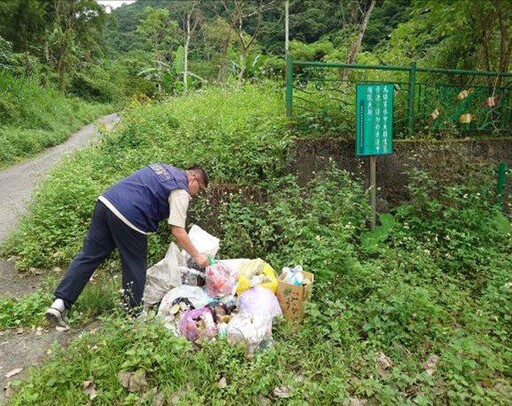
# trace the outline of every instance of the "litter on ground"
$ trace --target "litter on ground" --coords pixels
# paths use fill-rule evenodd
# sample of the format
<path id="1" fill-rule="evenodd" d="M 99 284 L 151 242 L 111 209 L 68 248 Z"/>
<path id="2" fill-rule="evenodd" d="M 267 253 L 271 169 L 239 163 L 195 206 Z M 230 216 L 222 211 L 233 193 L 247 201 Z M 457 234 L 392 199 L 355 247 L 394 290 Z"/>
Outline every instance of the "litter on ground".
<path id="1" fill-rule="evenodd" d="M 283 273 L 278 277 L 272 266 L 260 258 L 216 259 L 221 241 L 197 226 L 193 226 L 189 232 L 189 236 L 199 251 L 210 259 L 210 265 L 201 270 L 185 251 L 181 252 L 175 244 L 171 244 L 164 258 L 147 270 L 147 279 L 144 295 L 145 307 L 158 305 L 157 316 L 161 318 L 168 329 L 178 336 L 182 336 L 190 341 L 198 343 L 218 337 L 224 339 L 232 345 L 242 345 L 250 354 L 273 344 L 272 331 L 273 323 L 283 318 L 298 319 L 303 317 L 303 307 L 310 295 L 313 275 L 303 271 L 302 267 L 284 268 Z"/>

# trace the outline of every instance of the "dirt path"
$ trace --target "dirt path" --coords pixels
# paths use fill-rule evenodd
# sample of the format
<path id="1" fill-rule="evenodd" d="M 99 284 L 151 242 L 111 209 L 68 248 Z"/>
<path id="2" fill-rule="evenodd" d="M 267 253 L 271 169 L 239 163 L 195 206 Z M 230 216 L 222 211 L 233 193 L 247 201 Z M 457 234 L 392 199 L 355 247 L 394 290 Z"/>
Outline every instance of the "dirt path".
<path id="1" fill-rule="evenodd" d="M 119 121 L 117 113 L 100 118 L 95 124 L 88 125 L 73 134 L 65 143 L 49 149 L 31 160 L 12 166 L 0 172 L 0 241 L 6 238 L 8 232 L 17 226 L 19 216 L 26 212 L 27 205 L 30 201 L 34 188 L 38 185 L 52 167 L 62 159 L 65 154 L 73 151 L 96 140 L 98 134 L 96 130 L 97 123 L 105 124 L 109 129 Z M 21 329 L 19 330 L 0 331 L 0 389 L 0 404 L 6 400 L 6 393 L 5 388 L 10 380 L 17 379 L 26 375 L 29 366 L 36 365 L 46 354 L 52 343 L 56 341 L 63 344 L 68 342 L 80 332 L 70 331 L 60 333 L 55 330 L 41 330 Z M 16 272 L 12 263 L 0 259 L 0 296 L 8 295 L 16 297 L 32 293 L 37 287 L 41 279 L 34 275 L 22 278 Z M 21 373 L 9 379 L 4 375 L 17 368 L 24 368 Z"/>

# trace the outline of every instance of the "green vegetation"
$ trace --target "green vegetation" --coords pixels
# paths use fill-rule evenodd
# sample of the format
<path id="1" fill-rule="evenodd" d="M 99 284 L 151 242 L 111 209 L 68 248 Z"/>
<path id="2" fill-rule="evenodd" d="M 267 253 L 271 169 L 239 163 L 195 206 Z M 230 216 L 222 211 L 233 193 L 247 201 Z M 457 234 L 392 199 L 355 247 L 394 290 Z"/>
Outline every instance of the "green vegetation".
<path id="1" fill-rule="evenodd" d="M 0 65 L 30 75 L 38 63 L 44 65 L 47 77 L 58 84 L 59 89 L 68 91 L 72 88 L 81 95 L 88 96 L 76 83 L 85 81 L 100 90 L 110 84 L 100 78 L 107 76 L 119 94 L 156 93 L 176 93 L 208 83 L 225 83 L 235 78 L 239 81 L 275 75 L 283 78 L 284 32 L 284 8 L 282 2 L 263 0 L 260 9 L 255 2 L 231 1 L 202 2 L 197 0 L 142 0 L 120 7 L 108 14 L 93 0 L 78 0 L 71 2 L 40 2 L 36 0 L 7 0 L 0 5 L 0 36 L 12 44 L 16 57 L 5 57 L 0 46 Z M 315 61 L 407 65 L 414 61 L 424 67 L 471 69 L 509 72 L 512 14 L 505 0 L 456 0 L 448 2 L 414 0 L 290 0 L 289 15 L 290 53 L 295 58 Z"/>
<path id="2" fill-rule="evenodd" d="M 106 105 L 87 103 L 77 98 L 66 97 L 59 91 L 51 87 L 41 88 L 35 80 L 23 80 L 17 79 L 5 73 L 0 79 L 0 143 L 2 147 L 0 151 L 0 166 L 10 165 L 20 159 L 37 153 L 46 148 L 60 144 L 75 130 L 85 123 L 89 123 L 95 118 L 110 111 L 112 107 Z"/>
<path id="3" fill-rule="evenodd" d="M 285 170 L 286 150 L 291 140 L 284 122 L 276 112 L 282 107 L 281 92 L 269 85 L 205 90 L 159 104 L 132 105 L 118 130 L 104 134 L 100 145 L 83 150 L 60 166 L 37 193 L 31 213 L 6 245 L 8 255 L 18 255 L 21 268 L 35 266 L 44 270 L 69 261 L 79 247 L 95 198 L 104 187 L 148 162 L 160 160 L 183 166 L 196 162 L 208 166 L 215 182 L 208 197 L 193 204 L 193 220 L 222 238 L 222 257 L 261 256 L 276 268 L 299 263 L 316 274 L 315 293 L 305 321 L 297 330 L 287 323 L 277 324 L 274 332 L 275 346 L 252 357 L 220 340 L 196 349 L 182 339 L 173 337 L 155 319 L 145 323 L 126 321 L 117 298 L 119 262 L 108 263 L 77 303 L 73 323 L 76 327 L 100 316 L 102 330 L 82 336 L 65 351 L 56 347 L 44 369 L 32 372 L 27 382 L 18 384 L 19 391 L 11 404 L 87 403 L 88 397 L 82 382 L 93 381 L 97 395 L 92 403 L 145 404 L 160 399 L 181 404 L 278 402 L 333 404 L 355 398 L 381 404 L 482 403 L 505 404 L 511 395 L 510 345 L 512 292 L 509 271 L 512 266 L 512 240 L 509 220 L 497 212 L 491 171 L 481 166 L 457 168 L 465 174 L 458 186 L 449 181 L 435 184 L 427 173 L 411 171 L 410 201 L 395 208 L 374 232 L 366 232 L 369 209 L 362 182 L 333 165 L 306 186 L 300 186 Z M 0 319 L 1 327 L 37 324 L 51 285 L 39 293 L 20 300 L 5 299 L 0 305 L 7 317 Z M 169 233 L 164 228 L 151 239 L 151 261 L 160 260 L 169 242 Z M 148 384 L 130 393 L 117 377 L 123 372 L 137 372 Z M 220 379 L 225 378 L 228 386 L 219 388 Z"/>
<path id="4" fill-rule="evenodd" d="M 48 301 L 51 300 L 51 294 L 36 292 L 36 293 L 23 297 L 18 300 L 15 300 L 11 298 L 0 298 L 0 328 L 5 329 L 26 326 L 38 325 L 44 316 L 44 310 L 47 306 Z"/>
<path id="5" fill-rule="evenodd" d="M 281 2 L 263 0 L 259 9 L 254 2 L 232 1 L 203 2 L 197 1 L 143 0 L 118 8 L 108 15 L 95 0 L 58 1 L 6 0 L 0 5 L 0 136 L 6 145 L 0 156 L 0 165 L 5 165 L 62 141 L 70 130 L 110 107 L 84 105 L 83 101 L 119 107 L 131 100 L 159 99 L 216 84 L 284 78 L 284 9 Z M 372 64 L 405 65 L 415 62 L 422 67 L 473 69 L 509 72 L 512 15 L 505 1 L 483 1 L 458 0 L 449 2 L 410 0 L 290 0 L 290 55 L 299 60 Z M 296 116 L 299 131 L 348 137 L 353 135 L 352 112 L 353 88 L 338 85 L 335 93 L 325 92 L 311 113 Z M 431 78 L 421 78 L 427 83 L 479 87 L 472 97 L 478 100 L 466 109 L 477 118 L 507 115 L 507 109 L 491 111 L 481 106 L 487 97 L 495 96 L 506 103 L 508 80 L 500 79 L 492 83 L 485 77 L 480 82 L 449 76 L 431 83 Z M 444 92 L 430 94 L 418 127 L 423 127 L 433 111 L 447 109 L 439 100 Z M 387 74 L 352 73 L 350 80 L 406 80 L 406 74 L 393 79 Z M 402 117 L 407 105 L 404 91 L 397 94 L 397 117 Z M 333 71 L 324 78 L 326 82 L 336 81 L 346 73 Z M 442 138 L 457 136 L 457 132 L 442 127 Z M 33 98 L 36 108 L 23 103 L 25 95 Z M 454 113 L 450 120 L 458 123 L 460 115 Z M 461 88 L 446 96 L 451 101 Z M 19 88 L 23 90 L 21 101 L 17 101 Z M 400 130 L 405 124 L 400 121 L 395 127 Z M 491 125 L 485 130 L 499 131 Z M 47 111 L 50 106 L 59 113 Z M 59 106 L 60 101 L 69 107 Z"/>
<path id="6" fill-rule="evenodd" d="M 49 178 L 35 194 L 31 215 L 19 228 L 7 243 L 9 255 L 21 256 L 18 265 L 22 270 L 31 267 L 44 268 L 56 263 L 67 262 L 80 246 L 97 196 L 111 184 L 150 162 L 171 162 L 179 167 L 188 167 L 197 162 L 209 168 L 212 176 L 219 183 L 224 182 L 250 184 L 262 179 L 272 179 L 276 173 L 283 173 L 287 148 L 291 139 L 285 129 L 285 115 L 275 115 L 282 107 L 281 91 L 269 85 L 262 90 L 251 85 L 241 89 L 211 89 L 181 98 L 171 99 L 168 103 L 137 105 L 127 112 L 118 131 L 105 134 L 99 144 L 79 152 L 50 174 Z M 158 241 L 156 254 L 160 255 L 165 243 Z M 168 237 L 168 230 L 163 230 L 164 237 Z"/>
<path id="7" fill-rule="evenodd" d="M 285 118 L 282 79 L 284 75 L 284 12 L 281 2 L 263 1 L 259 10 L 253 2 L 217 2 L 141 0 L 107 14 L 92 0 L 41 2 L 37 0 L 8 0 L 0 3 L 0 166 L 62 141 L 73 128 L 114 107 L 124 106 L 122 123 L 112 132 L 103 132 L 98 144 L 79 151 L 58 166 L 36 192 L 29 213 L 1 248 L 4 256 L 14 257 L 21 272 L 34 267 L 49 275 L 37 293 L 21 298 L 0 297 L 0 329 L 40 326 L 57 279 L 50 269 L 66 266 L 79 249 L 97 196 L 108 186 L 146 164 L 161 161 L 184 167 L 197 163 L 207 167 L 214 182 L 206 198 L 194 202 L 190 219 L 222 239 L 220 257 L 262 257 L 278 269 L 299 263 L 316 274 L 314 294 L 303 325 L 277 324 L 274 330 L 274 346 L 251 357 L 220 339 L 198 347 L 172 335 L 153 318 L 145 322 L 126 320 L 119 301 L 119 260 L 106 263 L 78 300 L 70 320 L 75 328 L 100 319 L 101 330 L 80 336 L 68 349 L 54 348 L 43 368 L 31 371 L 26 382 L 18 382 L 12 404 L 249 404 L 345 404 L 359 400 L 374 404 L 506 404 L 512 397 L 512 279 L 512 234 L 510 220 L 497 210 L 492 167 L 452 163 L 449 168 L 431 166 L 454 176 L 439 179 L 410 165 L 410 199 L 380 217 L 380 226 L 368 232 L 368 197 L 360 178 L 339 170 L 334 163 L 305 186 L 287 172 L 288 152 L 294 138 L 354 133 L 351 124 L 324 112 L 314 112 L 321 120 L 303 120 L 304 126 L 291 127 Z M 512 16 L 505 0 L 457 0 L 448 2 L 413 0 L 290 0 L 291 56 L 311 61 L 406 65 L 416 61 L 420 66 L 509 71 Z M 150 240 L 150 264 L 161 259 L 171 240 L 165 225 Z M 353 117 L 353 105 L 332 97 L 323 106 L 339 110 L 341 118 Z M 141 387 L 129 391 L 119 379 L 121 373 L 136 373 Z M 370 77 L 359 72 L 352 79 L 387 80 L 379 72 Z M 397 97 L 397 109 L 404 112 L 408 103 Z M 343 86 L 344 96 L 353 101 L 353 89 Z M 342 71 L 325 77 L 340 79 Z"/>

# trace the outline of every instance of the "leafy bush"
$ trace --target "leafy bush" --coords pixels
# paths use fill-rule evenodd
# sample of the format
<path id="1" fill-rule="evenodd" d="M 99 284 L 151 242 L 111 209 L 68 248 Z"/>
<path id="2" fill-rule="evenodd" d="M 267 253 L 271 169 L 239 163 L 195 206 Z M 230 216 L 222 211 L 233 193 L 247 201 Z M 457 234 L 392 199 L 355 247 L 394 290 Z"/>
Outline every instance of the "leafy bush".
<path id="1" fill-rule="evenodd" d="M 266 55 L 262 62 L 261 68 L 260 69 L 259 76 L 270 79 L 275 80 L 283 80 L 285 77 L 286 66 L 286 62 L 282 58 L 274 56 L 270 56 Z"/>
<path id="2" fill-rule="evenodd" d="M 462 403 L 507 404 L 512 392 L 510 351 L 512 242 L 508 219 L 497 215 L 487 173 L 467 171 L 456 186 L 447 180 L 435 185 L 424 172 L 411 172 L 411 200 L 381 218 L 381 225 L 371 233 L 365 230 L 369 210 L 366 193 L 358 180 L 333 166 L 302 188 L 283 168 L 290 138 L 276 112 L 280 97 L 272 89 L 249 86 L 239 89 L 210 89 L 159 105 L 132 106 L 118 130 L 104 135 L 99 145 L 82 151 L 62 164 L 36 194 L 32 212 L 6 246 L 9 253 L 19 256 L 18 265 L 48 268 L 69 261 L 80 245 L 96 196 L 107 186 L 150 161 L 167 161 L 183 167 L 198 162 L 210 169 L 214 181 L 208 198 L 193 204 L 191 217 L 222 238 L 222 257 L 261 256 L 276 267 L 301 264 L 316 275 L 314 294 L 306 309 L 307 317 L 300 326 L 282 322 L 274 327 L 275 346 L 251 357 L 220 339 L 197 348 L 167 332 L 158 322 L 128 322 L 116 312 L 116 285 L 107 274 L 108 283 L 96 282 L 77 302 L 78 321 L 84 322 L 100 313 L 111 313 L 100 332 L 82 336 L 67 352 L 57 350 L 43 369 L 33 372 L 11 404 L 87 403 L 88 399 L 82 385 L 85 380 L 95 382 L 98 403 L 119 404 L 163 402 L 223 404 L 244 403 L 342 404 L 357 400 L 375 404 L 439 404 Z M 144 373 L 148 386 L 132 393 L 122 386 L 117 374 L 124 372 Z M 150 241 L 152 262 L 161 258 L 168 244 L 168 232 L 163 227 Z M 119 263 L 109 264 L 110 270 L 118 271 Z"/>
<path id="3" fill-rule="evenodd" d="M 297 40 L 293 40 L 290 45 L 291 51 L 292 56 L 297 60 L 302 61 L 322 61 L 324 57 L 334 52 L 334 45 L 326 38 L 325 38 L 310 44 L 307 44 Z"/>
<path id="4" fill-rule="evenodd" d="M 122 97 L 121 89 L 117 87 L 111 82 L 110 77 L 103 72 L 98 68 L 92 69 L 92 67 L 88 73 L 77 72 L 72 79 L 70 87 L 70 92 L 76 96 L 92 102 L 107 103 L 111 103 L 120 101 Z"/>
<path id="5" fill-rule="evenodd" d="M 0 166 L 11 164 L 17 160 L 34 154 L 44 149 L 61 143 L 68 137 L 70 133 L 81 125 L 90 121 L 96 117 L 109 111 L 110 106 L 87 104 L 75 98 L 68 98 L 52 87 L 41 88 L 35 78 L 27 79 L 18 79 L 8 74 L 2 74 L 0 78 L 0 142 L 2 146 L 0 153 Z"/>
<path id="6" fill-rule="evenodd" d="M 489 259 L 495 256 L 499 257 L 511 247 L 510 236 L 512 229 L 508 221 L 499 211 L 490 171 L 484 174 L 479 173 L 478 178 L 472 177 L 472 181 L 454 186 L 435 185 L 427 173 L 413 170 L 410 183 L 411 201 L 396 208 L 396 218 L 400 223 L 393 234 L 394 245 L 410 249 L 412 244 L 420 245 L 437 259 L 440 267 L 446 272 L 461 273 L 472 278 L 476 282 L 480 281 L 478 275 L 489 270 Z"/>
<path id="7" fill-rule="evenodd" d="M 12 51 L 12 44 L 1 36 L 0 37 L 0 70 L 9 71 L 9 72 L 13 71 L 13 65 L 15 65 L 15 59 L 14 55 Z"/>
<path id="8" fill-rule="evenodd" d="M 122 123 L 115 132 L 104 135 L 103 139 L 97 146 L 81 151 L 54 171 L 35 195 L 30 217 L 24 220 L 20 228 L 6 244 L 8 253 L 20 257 L 16 265 L 22 270 L 30 267 L 47 268 L 70 261 L 82 242 L 95 200 L 101 192 L 113 183 L 150 162 L 167 162 L 183 168 L 198 163 L 206 167 L 215 183 L 230 182 L 250 184 L 262 179 L 270 179 L 284 171 L 286 148 L 290 141 L 284 125 L 284 118 L 276 117 L 275 113 L 281 97 L 271 88 L 265 88 L 265 93 L 253 85 L 238 90 L 222 89 L 211 89 L 185 97 L 172 99 L 160 105 L 134 105 L 126 114 Z M 162 242 L 156 244 L 158 252 L 151 248 L 151 258 L 159 257 L 166 244 Z M 168 232 L 162 231 L 161 238 L 168 239 Z"/>
<path id="9" fill-rule="evenodd" d="M 368 212 L 365 196 L 359 184 L 351 179 L 349 175 L 332 164 L 327 171 L 320 173 L 314 182 L 303 189 L 299 188 L 292 177 L 281 178 L 261 184 L 265 197 L 255 197 L 233 196 L 220 216 L 223 226 L 223 253 L 229 257 L 266 257 L 277 266 L 287 266 L 299 263 L 325 277 L 335 275 L 337 268 L 342 269 L 355 255 L 353 244 L 359 231 L 364 227 Z"/>

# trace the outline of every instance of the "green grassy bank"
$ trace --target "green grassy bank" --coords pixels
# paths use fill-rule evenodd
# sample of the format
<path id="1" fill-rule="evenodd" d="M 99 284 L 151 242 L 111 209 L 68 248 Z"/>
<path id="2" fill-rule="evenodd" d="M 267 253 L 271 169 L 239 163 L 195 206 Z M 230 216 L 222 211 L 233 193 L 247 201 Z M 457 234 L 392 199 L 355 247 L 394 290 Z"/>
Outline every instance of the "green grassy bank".
<path id="1" fill-rule="evenodd" d="M 87 103 L 77 97 L 68 97 L 51 86 L 41 87 L 36 80 L 30 79 L 14 78 L 3 70 L 0 74 L 0 143 L 2 147 L 0 151 L 0 167 L 4 167 L 31 156 L 49 147 L 57 145 L 65 141 L 74 130 L 102 115 L 112 111 L 113 107 L 108 105 Z"/>
<path id="2" fill-rule="evenodd" d="M 82 383 L 92 380 L 97 394 L 91 404 L 149 404 L 160 401 L 179 404 L 347 404 L 356 399 L 373 404 L 506 404 L 512 395 L 512 320 L 509 310 L 512 306 L 512 240 L 509 220 L 496 212 L 494 190 L 490 189 L 492 171 L 466 167 L 463 184 L 434 184 L 427 173 L 411 170 L 411 199 L 381 218 L 383 224 L 373 232 L 367 232 L 367 194 L 360 180 L 332 166 L 303 188 L 285 170 L 286 153 L 292 140 L 283 117 L 281 89 L 270 86 L 206 90 L 160 104 L 130 107 L 117 131 L 105 134 L 99 144 L 76 153 L 56 169 L 36 194 L 30 214 L 4 246 L 4 255 L 17 257 L 20 269 L 36 267 L 49 273 L 55 265 L 66 265 L 79 248 L 96 198 L 105 187 L 149 162 L 162 161 L 184 167 L 197 162 L 209 168 L 214 183 L 208 196 L 193 205 L 191 216 L 196 223 L 222 237 L 221 257 L 263 257 L 278 270 L 283 266 L 301 264 L 316 275 L 315 289 L 305 322 L 295 331 L 287 322 L 274 326 L 274 346 L 252 357 L 220 340 L 196 348 L 183 339 L 174 337 L 158 323 L 126 322 L 117 301 L 119 262 L 108 263 L 77 303 L 72 320 L 75 327 L 99 316 L 103 321 L 102 328 L 75 341 L 66 351 L 55 348 L 43 369 L 32 371 L 27 382 L 21 383 L 12 404 L 76 404 L 90 401 Z M 54 281 L 50 280 L 38 293 L 21 299 L 0 298 L 0 327 L 40 324 Z M 150 258 L 153 263 L 161 258 L 171 238 L 164 228 L 150 239 Z M 126 390 L 119 381 L 119 372 L 137 372 L 148 384 L 133 393 Z"/>

